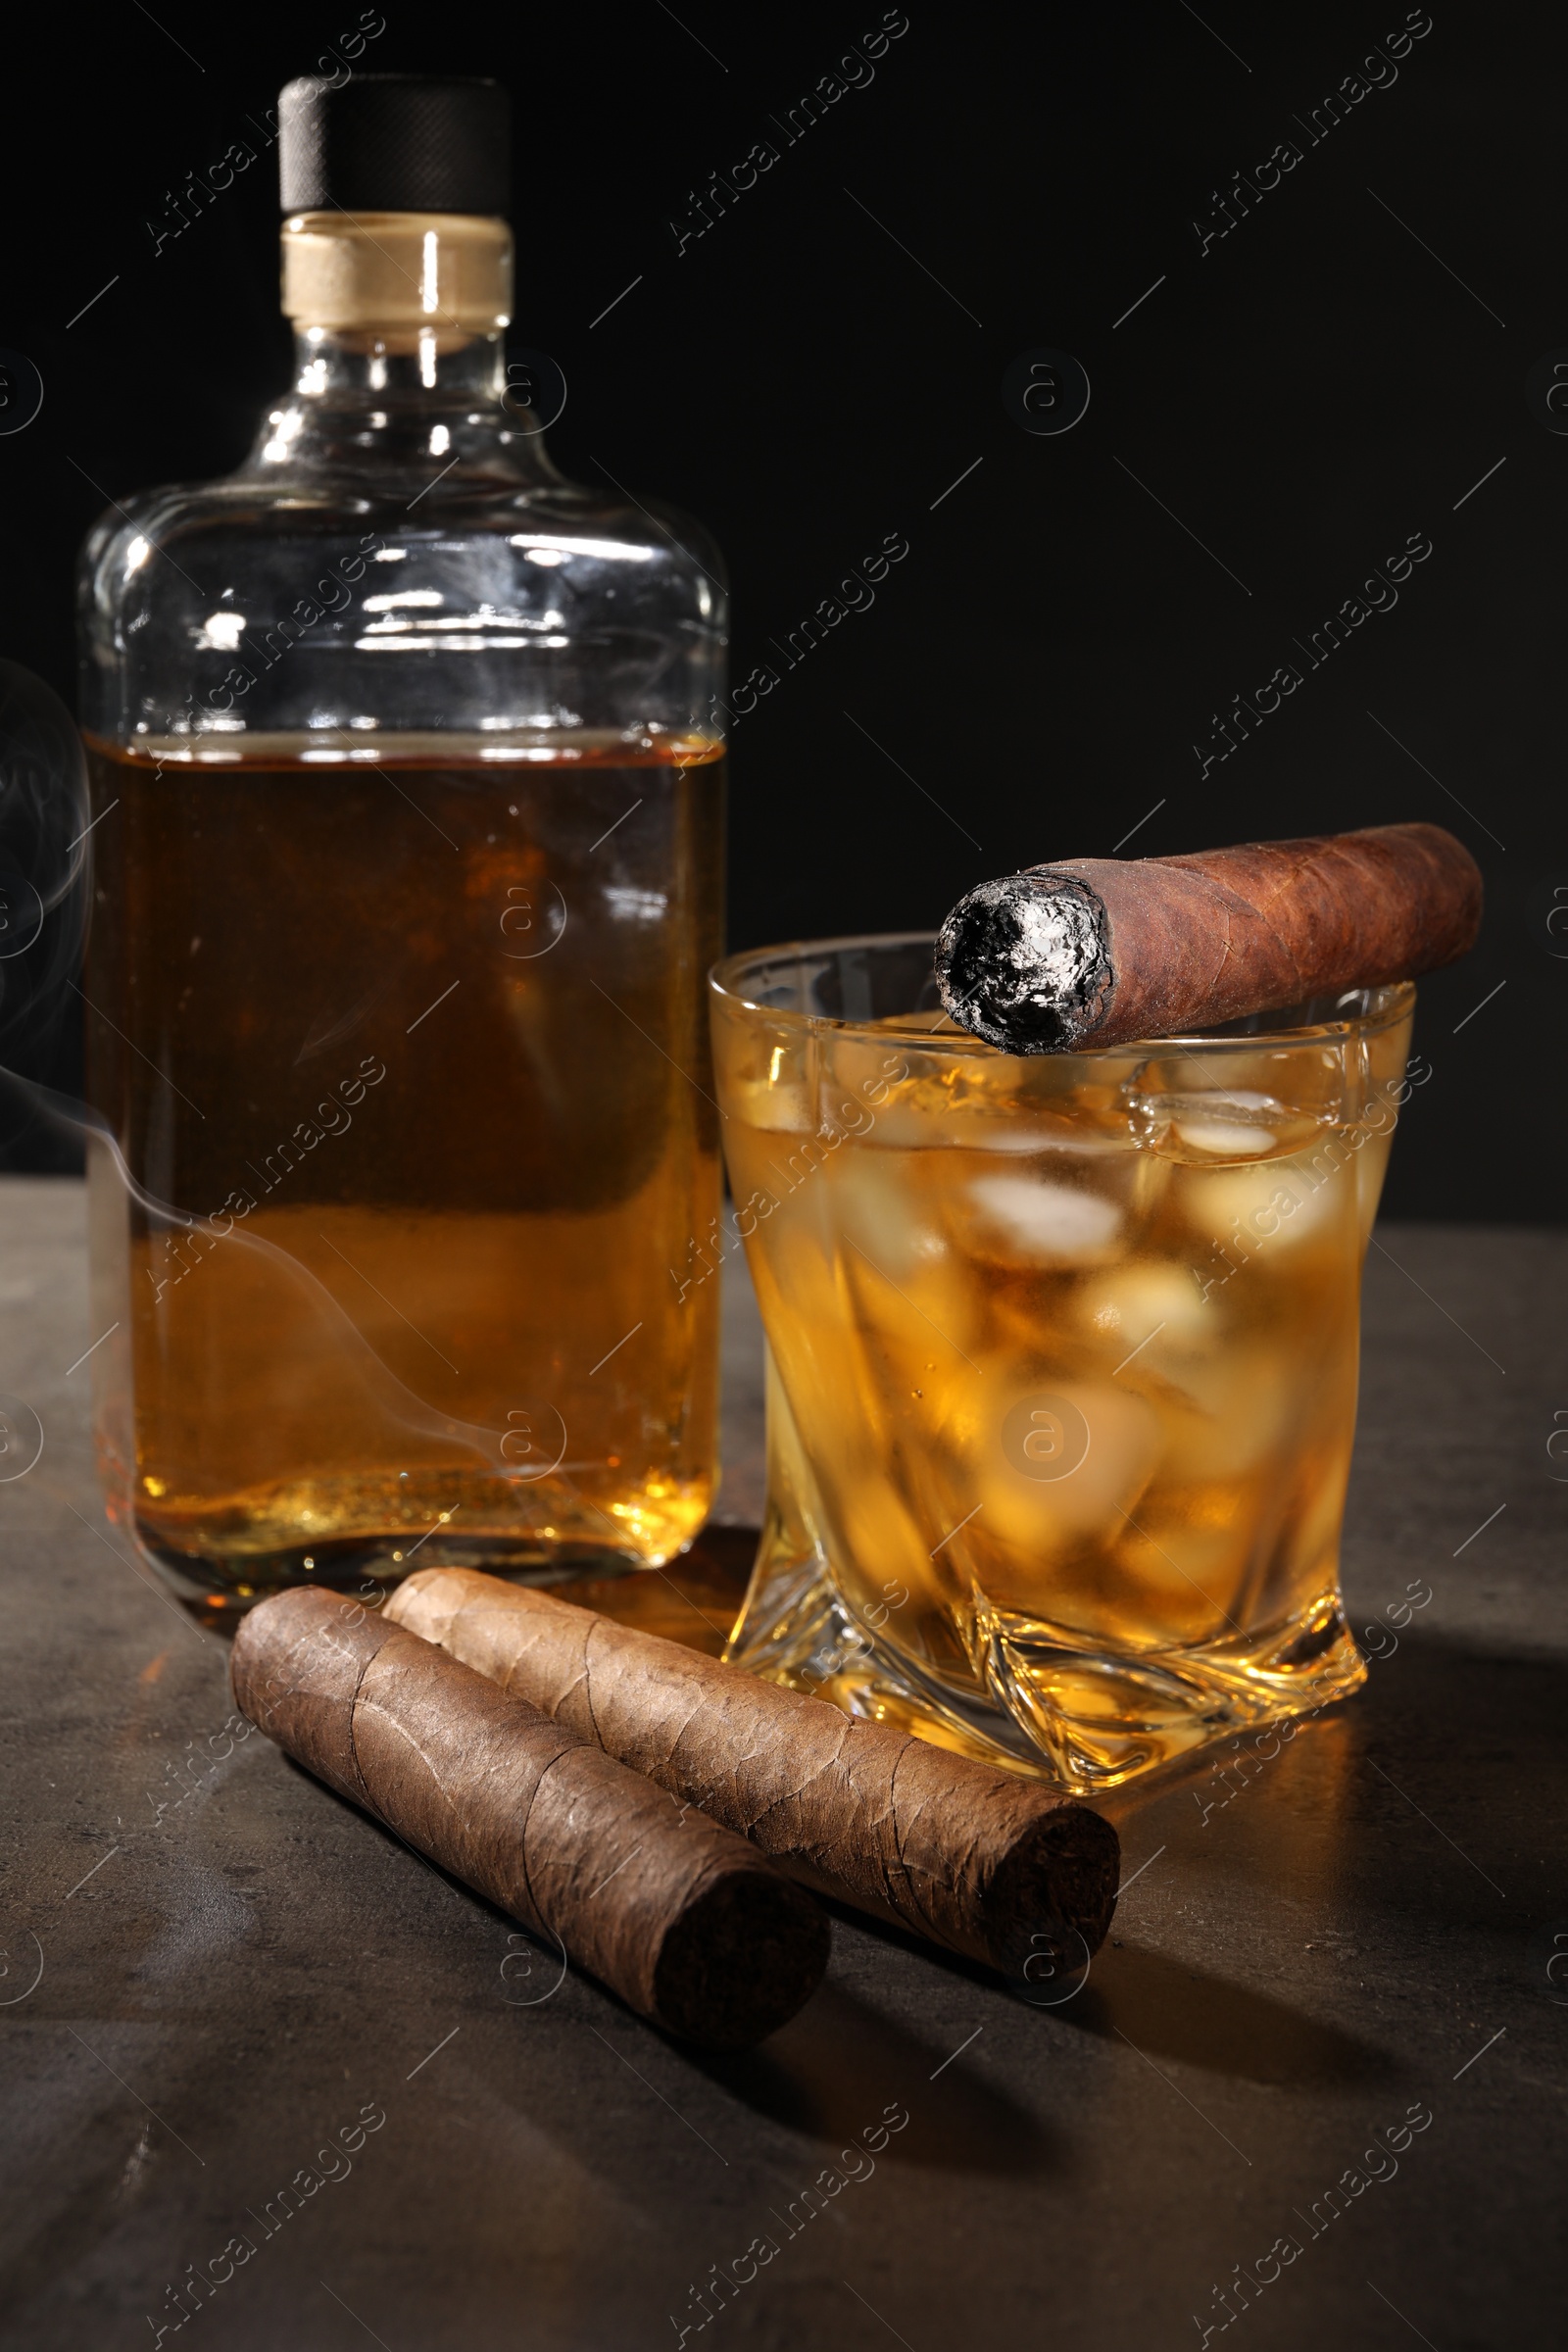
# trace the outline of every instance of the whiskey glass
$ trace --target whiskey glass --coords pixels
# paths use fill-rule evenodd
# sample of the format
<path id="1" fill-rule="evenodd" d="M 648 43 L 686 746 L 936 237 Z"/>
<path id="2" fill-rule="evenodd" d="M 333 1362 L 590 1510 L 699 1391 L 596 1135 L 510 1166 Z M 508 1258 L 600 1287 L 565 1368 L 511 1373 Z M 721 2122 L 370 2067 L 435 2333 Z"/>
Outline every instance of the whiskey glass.
<path id="1" fill-rule="evenodd" d="M 1356 1410 L 1359 1275 L 1406 1078 L 1413 987 L 1360 990 L 1206 1032 L 1097 1052 L 1012 1058 L 953 1028 L 937 998 L 925 934 L 781 946 L 730 957 L 710 978 L 723 1148 L 767 1343 L 768 1495 L 759 1558 L 727 1655 L 751 1671 L 1086 1794 L 1104 1790 L 1241 1728 L 1300 1712 L 1351 1691 L 1365 1675 L 1341 1606 L 1339 1545 Z"/>

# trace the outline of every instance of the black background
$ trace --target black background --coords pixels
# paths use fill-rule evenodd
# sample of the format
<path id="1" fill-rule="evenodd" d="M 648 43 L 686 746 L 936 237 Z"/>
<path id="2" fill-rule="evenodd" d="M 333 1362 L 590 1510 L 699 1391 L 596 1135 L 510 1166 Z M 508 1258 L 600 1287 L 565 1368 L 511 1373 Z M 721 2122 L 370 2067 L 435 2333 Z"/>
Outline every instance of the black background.
<path id="1" fill-rule="evenodd" d="M 1489 918 L 1474 956 L 1423 986 L 1418 1037 L 1434 1074 L 1410 1105 L 1386 1202 L 1398 1215 L 1558 1221 L 1568 962 L 1554 957 L 1544 916 L 1568 864 L 1560 808 L 1567 446 L 1530 414 L 1526 372 L 1568 341 L 1563 218 L 1565 56 L 1547 11 L 1436 3 L 1430 32 L 1315 146 L 1298 122 L 1407 20 L 1402 6 L 1265 12 L 1236 6 L 938 11 L 911 0 L 906 32 L 706 234 L 675 251 L 692 191 L 741 159 L 883 13 L 664 9 L 449 12 L 389 1 L 361 69 L 482 72 L 506 79 L 515 98 L 516 342 L 554 354 L 570 387 L 552 450 L 568 472 L 672 498 L 716 531 L 736 588 L 735 676 L 742 677 L 892 531 L 910 554 L 735 732 L 731 941 L 933 924 L 971 882 L 1050 855 L 1150 853 L 1422 816 L 1453 827 L 1487 872 Z M 289 362 L 277 302 L 275 169 L 270 154 L 155 255 L 171 197 L 358 21 L 358 7 L 221 12 L 163 0 L 159 9 L 31 17 L 32 74 L 10 89 L 11 303 L 0 336 L 43 372 L 42 413 L 0 444 L 0 648 L 72 696 L 74 551 L 107 496 L 230 468 Z M 1373 615 L 1229 760 L 1199 774 L 1214 713 L 1259 685 L 1414 532 L 1434 542 L 1392 612 Z M 1039 346 L 1075 354 L 1093 384 L 1089 410 L 1070 433 L 1031 435 L 1004 408 L 1004 371 Z M 1303 160 L 1203 255 L 1190 222 L 1287 137 Z M 11 1147 L 10 1165 L 65 1165 L 38 1128 Z M 74 1084 L 69 1034 L 54 1074 Z"/>

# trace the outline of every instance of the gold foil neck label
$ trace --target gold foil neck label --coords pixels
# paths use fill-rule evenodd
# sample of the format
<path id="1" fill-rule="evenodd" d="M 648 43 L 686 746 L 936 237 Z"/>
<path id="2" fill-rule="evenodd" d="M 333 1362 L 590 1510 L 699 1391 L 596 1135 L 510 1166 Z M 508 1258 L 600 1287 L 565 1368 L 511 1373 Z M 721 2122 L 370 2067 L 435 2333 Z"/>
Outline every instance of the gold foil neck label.
<path id="1" fill-rule="evenodd" d="M 394 213 L 360 215 L 320 212 L 293 216 L 282 228 L 282 310 L 297 325 L 345 332 L 423 332 L 440 338 L 497 332 L 511 322 L 513 282 L 513 238 L 506 220 L 466 215 Z"/>

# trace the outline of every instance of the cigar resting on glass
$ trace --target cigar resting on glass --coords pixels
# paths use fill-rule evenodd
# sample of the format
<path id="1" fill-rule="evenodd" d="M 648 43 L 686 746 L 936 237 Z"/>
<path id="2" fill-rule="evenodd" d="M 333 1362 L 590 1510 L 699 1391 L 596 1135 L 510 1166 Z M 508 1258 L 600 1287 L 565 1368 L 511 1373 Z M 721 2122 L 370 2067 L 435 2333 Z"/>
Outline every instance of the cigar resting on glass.
<path id="1" fill-rule="evenodd" d="M 635 2011 L 675 2034 L 717 2047 L 746 2047 L 786 2022 L 817 1986 L 828 1959 L 829 1923 L 808 1894 L 743 1839 L 615 1761 L 598 1744 L 504 1690 L 439 1647 L 337 1595 L 306 1588 L 265 1600 L 240 1625 L 230 1674 L 238 1707 L 303 1766 L 603 1982 Z"/>
<path id="2" fill-rule="evenodd" d="M 1056 1946 L 1071 1966 L 1102 1942 L 1114 1907 L 1120 1849 L 1112 1825 L 1087 1807 L 1008 1773 L 868 1721 L 536 1591 L 460 1568 L 416 1572 L 394 1592 L 386 1613 L 643 1774 L 746 1838 L 806 1885 L 1016 1978 Z"/>
<path id="3" fill-rule="evenodd" d="M 955 1023 L 1007 1054 L 1028 1054 L 1107 1047 L 1203 1029 L 1337 992 L 1414 978 L 1455 960 L 1474 944 L 1481 915 L 1482 879 L 1474 860 L 1453 835 L 1429 823 L 1407 823 L 1331 836 L 1244 845 L 1188 856 L 1139 859 L 1066 858 L 981 884 L 957 903 L 938 935 L 936 969 L 943 1004 Z"/>

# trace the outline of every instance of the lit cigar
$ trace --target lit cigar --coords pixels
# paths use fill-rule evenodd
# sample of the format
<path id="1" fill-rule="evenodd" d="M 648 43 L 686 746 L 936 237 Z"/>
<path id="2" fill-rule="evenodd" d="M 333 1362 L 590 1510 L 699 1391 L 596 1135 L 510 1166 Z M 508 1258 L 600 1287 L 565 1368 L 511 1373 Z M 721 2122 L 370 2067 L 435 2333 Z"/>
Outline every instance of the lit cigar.
<path id="1" fill-rule="evenodd" d="M 956 1023 L 1007 1054 L 1029 1054 L 1111 1046 L 1205 1028 L 1333 992 L 1419 977 L 1462 956 L 1477 937 L 1482 902 L 1482 878 L 1470 854 L 1446 830 L 1423 822 L 1322 837 L 1246 845 L 1183 857 L 1144 859 L 1067 858 L 982 884 L 958 901 L 938 935 L 936 970 L 944 1005 Z"/>
<path id="2" fill-rule="evenodd" d="M 238 1707 L 302 1765 L 601 1980 L 634 2010 L 675 2034 L 718 2047 L 747 2047 L 785 2022 L 814 1990 L 828 1960 L 829 1925 L 810 1897 L 744 1840 L 614 1761 L 598 1745 L 501 1690 L 438 1647 L 324 1591 L 299 1590 L 264 1601 L 242 1622 L 230 1673 Z"/>
<path id="3" fill-rule="evenodd" d="M 1102 1941 L 1114 1905 L 1120 1850 L 1112 1826 L 1088 1808 L 1014 1776 L 867 1721 L 551 1596 L 465 1569 L 419 1571 L 393 1593 L 386 1613 L 561 1723 L 599 1740 L 608 1753 L 745 1837 L 806 1885 L 1017 1978 L 1031 1961 L 1074 1967 Z"/>

